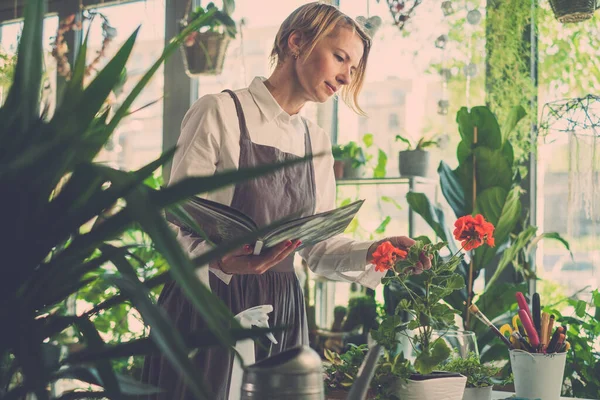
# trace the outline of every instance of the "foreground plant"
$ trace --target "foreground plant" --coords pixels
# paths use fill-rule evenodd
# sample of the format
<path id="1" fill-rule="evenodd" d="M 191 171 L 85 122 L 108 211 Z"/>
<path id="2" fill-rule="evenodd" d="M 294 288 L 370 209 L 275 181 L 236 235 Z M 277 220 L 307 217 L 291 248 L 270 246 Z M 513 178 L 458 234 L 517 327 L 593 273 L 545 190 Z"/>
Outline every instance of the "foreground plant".
<path id="1" fill-rule="evenodd" d="M 384 283 L 396 282 L 404 288 L 408 296 L 399 302 L 394 315 L 387 317 L 378 330 L 373 332 L 373 338 L 389 350 L 393 350 L 398 342 L 397 334 L 406 336 L 410 342 L 416 355 L 413 367 L 418 372 L 422 374 L 430 373 L 439 363 L 446 360 L 450 355 L 450 350 L 443 337 L 445 331 L 454 327 L 454 318 L 459 312 L 443 302 L 444 298 L 465 286 L 464 278 L 454 271 L 463 259 L 463 250 L 472 250 L 485 244 L 489 246 L 494 246 L 494 226 L 481 215 L 472 216 L 468 215 L 458 219 L 455 224 L 454 238 L 462 242 L 462 248 L 447 258 L 440 256 L 439 251 L 448 245 L 444 241 L 433 245 L 426 239 L 419 240 L 406 251 L 396 248 L 387 242 L 380 245 L 374 255 L 373 262 L 378 270 L 390 270 L 394 274 L 383 279 Z M 399 313 L 405 313 L 411 316 L 410 321 L 403 324 Z M 400 360 L 395 360 L 394 365 L 403 365 L 402 373 L 410 372 Z M 425 268 L 424 257 L 431 259 L 431 268 Z M 415 275 L 420 275 L 417 282 L 408 281 Z M 422 290 L 416 290 L 415 286 L 416 282 Z M 434 331 L 438 332 L 435 339 Z"/>
<path id="2" fill-rule="evenodd" d="M 158 390 L 114 373 L 111 360 L 161 351 L 180 372 L 197 399 L 212 399 L 187 357 L 191 348 L 210 345 L 232 345 L 238 338 L 258 336 L 256 331 L 250 332 L 239 329 L 229 310 L 195 278 L 195 268 L 251 240 L 247 237 L 221 246 L 194 260 L 188 259 L 161 215 L 165 206 L 182 215 L 176 204 L 197 193 L 206 192 L 269 172 L 282 166 L 264 166 L 251 170 L 235 171 L 216 176 L 187 179 L 160 191 L 144 185 L 144 180 L 173 156 L 174 150 L 169 150 L 155 161 L 134 172 L 126 172 L 93 162 L 140 92 L 167 57 L 175 51 L 185 36 L 202 24 L 207 15 L 192 23 L 166 47 L 163 53 L 115 111 L 104 109 L 105 101 L 121 77 L 137 36 L 137 29 L 88 86 L 84 87 L 87 40 L 82 45 L 69 80 L 53 116 L 48 115 L 40 99 L 43 65 L 42 32 L 46 1 L 31 0 L 26 3 L 25 18 L 12 85 L 4 106 L 0 108 L 0 169 L 1 203 L 4 214 L 0 248 L 2 255 L 0 287 L 0 318 L 4 327 L 0 332 L 0 397 L 6 400 L 32 398 L 43 400 L 52 398 L 50 386 L 61 379 L 77 379 L 96 385 L 96 392 L 73 392 L 62 395 L 61 399 L 94 398 L 116 398 L 153 393 Z M 181 337 L 163 311 L 155 305 L 148 291 L 169 279 L 175 280 L 207 323 L 209 330 L 197 332 L 188 337 Z M 152 329 L 152 337 L 114 345 L 107 345 L 92 322 L 92 315 L 129 301 Z M 170 267 L 169 272 L 140 280 L 132 264 L 134 258 L 129 247 L 114 241 L 135 224 L 147 234 Z M 118 289 L 119 294 L 81 315 L 75 315 L 71 307 L 65 307 L 74 293 L 91 286 L 108 284 Z M 78 344 L 78 351 L 63 347 L 57 339 L 61 334 L 69 334 Z M 107 217 L 90 229 L 88 224 L 101 216 Z M 104 214 L 116 204 L 123 204 L 108 216 Z M 108 272 L 104 265 L 112 265 L 117 272 Z"/>

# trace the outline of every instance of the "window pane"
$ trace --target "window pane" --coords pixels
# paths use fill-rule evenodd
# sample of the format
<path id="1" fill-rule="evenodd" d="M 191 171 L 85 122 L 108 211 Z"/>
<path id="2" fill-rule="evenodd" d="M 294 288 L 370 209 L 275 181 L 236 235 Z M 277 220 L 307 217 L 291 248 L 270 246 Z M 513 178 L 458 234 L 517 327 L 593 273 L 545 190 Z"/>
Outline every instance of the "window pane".
<path id="1" fill-rule="evenodd" d="M 538 154 L 538 224 L 544 232 L 557 232 L 569 242 L 573 255 L 573 260 L 566 249 L 557 241 L 543 240 L 538 250 L 538 272 L 545 280 L 539 283 L 541 290 L 552 296 L 552 302 L 562 297 L 584 291 L 576 296 L 585 299 L 590 299 L 590 290 L 600 288 L 600 155 L 600 130 L 587 131 L 579 124 L 574 124 L 573 129 L 565 129 L 567 119 L 583 121 L 585 113 L 581 106 L 588 103 L 584 101 L 576 109 L 550 125 L 549 130 L 540 133 L 549 135 L 542 141 Z M 550 120 L 541 112 L 545 104 L 564 99 L 575 99 L 600 90 L 600 71 L 596 65 L 598 57 L 595 51 L 600 45 L 600 38 L 589 33 L 600 30 L 600 22 L 596 19 L 568 25 L 557 24 L 549 5 L 541 1 L 539 15 L 539 106 L 543 124 Z M 600 104 L 591 100 L 587 113 L 591 120 L 597 121 L 600 116 Z"/>
<path id="2" fill-rule="evenodd" d="M 164 47 L 165 0 L 147 0 L 91 9 L 104 15 L 112 27 L 116 28 L 117 34 L 106 49 L 105 54 L 97 65 L 97 69 L 101 69 L 116 53 L 137 27 L 141 26 L 135 45 L 126 65 L 127 79 L 123 87 L 111 100 L 116 110 L 140 79 L 160 56 Z M 129 170 L 138 168 L 157 158 L 162 151 L 162 132 L 164 71 L 162 65 L 131 107 L 131 111 L 139 110 L 124 120 L 113 135 L 111 141 L 100 155 L 98 160 Z M 102 25 L 103 19 L 98 15 L 93 20 L 90 27 L 90 21 L 86 19 L 84 23 L 84 33 L 90 28 L 87 61 L 88 65 L 96 58 L 102 46 L 103 38 Z"/>
<path id="3" fill-rule="evenodd" d="M 212 76 L 201 76 L 196 79 L 198 86 L 199 97 L 206 94 L 217 93 L 225 89 L 237 89 L 249 86 L 253 78 L 257 76 L 269 77 L 272 70 L 269 64 L 269 57 L 276 34 L 281 24 L 288 15 L 298 7 L 311 1 L 305 0 L 289 0 L 284 2 L 276 0 L 262 0 L 258 8 L 255 2 L 242 1 L 236 3 L 236 7 L 232 17 L 237 23 L 238 31 L 236 38 L 229 43 L 222 74 Z M 314 120 L 318 120 L 316 105 L 308 105 L 302 110 L 301 114 Z M 222 1 L 215 1 L 216 6 L 221 7 Z M 325 128 L 329 128 L 329 125 L 320 124 Z"/>

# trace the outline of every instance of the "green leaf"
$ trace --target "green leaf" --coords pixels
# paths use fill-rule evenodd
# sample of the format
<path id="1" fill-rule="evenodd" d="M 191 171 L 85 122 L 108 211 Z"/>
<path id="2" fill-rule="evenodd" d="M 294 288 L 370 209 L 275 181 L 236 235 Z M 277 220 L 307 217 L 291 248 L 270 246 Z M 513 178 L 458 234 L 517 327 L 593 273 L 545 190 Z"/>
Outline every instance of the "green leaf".
<path id="1" fill-rule="evenodd" d="M 512 145 L 510 141 L 505 141 L 502 148 L 503 157 L 504 157 L 508 164 L 512 166 L 514 162 L 514 151 Z"/>
<path id="2" fill-rule="evenodd" d="M 98 360 L 95 364 L 100 378 L 101 378 L 102 385 L 108 394 L 112 397 L 119 397 L 121 394 L 120 388 L 118 384 L 117 379 L 110 363 L 108 360 Z M 93 349 L 98 350 L 103 348 L 105 344 L 93 324 L 87 319 L 82 317 L 77 319 L 75 323 L 78 328 L 84 336 L 87 346 Z"/>
<path id="3" fill-rule="evenodd" d="M 465 282 L 462 276 L 458 275 L 452 275 L 451 278 L 446 281 L 446 285 L 445 288 L 451 290 L 456 290 L 461 289 L 465 287 Z"/>
<path id="4" fill-rule="evenodd" d="M 386 153 L 380 149 L 378 152 L 378 161 L 376 166 L 374 170 L 374 178 L 384 178 L 386 175 L 386 167 L 388 158 Z"/>
<path id="5" fill-rule="evenodd" d="M 385 231 L 387 226 L 391 220 L 391 217 L 387 216 L 381 224 L 375 229 L 375 233 L 379 234 L 383 234 Z"/>
<path id="6" fill-rule="evenodd" d="M 511 166 L 504 156 L 501 150 L 493 150 L 483 147 L 478 147 L 474 152 L 474 156 L 476 157 L 477 189 L 478 192 L 489 188 L 499 186 L 507 191 L 511 189 L 513 175 Z"/>
<path id="7" fill-rule="evenodd" d="M 520 121 L 528 114 L 523 107 L 519 105 L 512 108 L 509 113 L 503 125 L 502 133 L 503 143 L 506 143 L 509 139 L 511 134 L 515 128 L 519 121 Z"/>
<path id="8" fill-rule="evenodd" d="M 402 210 L 402 206 L 393 198 L 388 196 L 381 196 L 381 200 L 385 202 L 392 203 L 398 210 Z"/>
<path id="9" fill-rule="evenodd" d="M 499 125 L 495 117 L 488 107 L 482 106 L 475 106 L 470 111 L 465 107 L 461 108 L 457 114 L 457 122 L 459 126 L 459 131 L 462 139 L 469 146 L 474 143 L 474 128 L 477 127 L 477 147 L 486 147 L 490 149 L 501 149 L 502 139 Z"/>
<path id="10" fill-rule="evenodd" d="M 587 304 L 585 301 L 581 300 L 579 300 L 576 305 L 575 308 L 575 312 L 578 317 L 583 318 L 586 314 Z"/>
<path id="11" fill-rule="evenodd" d="M 459 164 L 461 164 L 465 163 L 468 158 L 472 155 L 472 151 L 470 146 L 466 143 L 466 142 L 462 141 L 458 144 L 457 149 L 457 157 Z"/>
<path id="12" fill-rule="evenodd" d="M 486 287 L 493 285 L 507 266 L 516 260 L 519 253 L 529 247 L 531 239 L 533 238 L 536 232 L 537 228 L 531 226 L 519 233 L 516 241 L 506 249 L 505 249 L 493 275 L 486 283 Z"/>
<path id="13" fill-rule="evenodd" d="M 451 170 L 449 166 L 444 162 L 442 161 L 438 167 L 438 171 L 440 178 L 440 187 L 446 200 L 454 212 L 457 218 L 469 214 L 467 206 L 467 200 L 465 197 L 466 193 L 455 171 Z"/>
<path id="14" fill-rule="evenodd" d="M 485 190 L 478 194 L 474 214 L 482 214 L 487 221 L 495 225 L 497 225 L 507 198 L 508 191 L 500 187 L 496 186 Z"/>
<path id="15" fill-rule="evenodd" d="M 573 259 L 573 254 L 571 250 L 570 251 L 570 246 L 567 240 L 562 237 L 559 233 L 555 232 L 545 232 L 538 236 L 531 242 L 530 247 L 531 248 L 536 245 L 540 240 L 545 239 L 551 239 L 555 240 L 559 242 L 568 250 L 570 254 L 572 259 Z"/>
<path id="16" fill-rule="evenodd" d="M 432 205 L 427 197 L 424 193 L 408 192 L 406 196 L 407 201 L 412 210 L 421 216 L 432 228 L 438 237 L 445 241 L 447 241 L 449 231 L 444 222 L 444 215 L 443 210 Z"/>
<path id="17" fill-rule="evenodd" d="M 374 135 L 370 133 L 368 133 L 363 136 L 362 140 L 366 147 L 367 148 L 371 147 L 373 144 L 374 139 Z"/>
<path id="18" fill-rule="evenodd" d="M 491 260 L 495 256 L 497 247 L 501 246 L 508 238 L 509 234 L 513 230 L 521 215 L 521 204 L 520 200 L 521 190 L 519 187 L 515 187 L 508 193 L 499 218 L 498 222 L 495 226 L 494 235 L 496 248 L 492 248 L 486 245 L 482 246 L 475 250 L 474 259 L 475 266 L 479 269 L 484 268 Z"/>
<path id="19" fill-rule="evenodd" d="M 443 339 L 437 339 L 434 343 L 431 349 L 431 353 L 424 351 L 419 354 L 415 360 L 415 368 L 422 374 L 427 374 L 433 371 L 438 364 L 444 361 L 449 358 L 451 354 L 451 350 Z"/>
<path id="20" fill-rule="evenodd" d="M 46 1 L 33 1 L 26 4 L 24 16 L 27 23 L 24 24 L 17 51 L 18 57 L 14 73 L 13 83 L 10 89 L 3 108 L 7 112 L 11 111 L 18 120 L 18 131 L 23 133 L 22 137 L 14 138 L 8 138 L 3 136 L 10 131 L 1 132 L 0 137 L 5 146 L 3 150 L 7 150 L 11 143 L 29 143 L 32 138 L 26 134 L 35 134 L 37 131 L 28 129 L 40 119 L 40 113 L 39 104 L 42 75 L 43 44 L 42 42 L 43 22 L 46 11 Z M 3 121 L 4 128 L 8 126 L 5 121 Z M 12 146 L 13 151 L 19 148 Z"/>

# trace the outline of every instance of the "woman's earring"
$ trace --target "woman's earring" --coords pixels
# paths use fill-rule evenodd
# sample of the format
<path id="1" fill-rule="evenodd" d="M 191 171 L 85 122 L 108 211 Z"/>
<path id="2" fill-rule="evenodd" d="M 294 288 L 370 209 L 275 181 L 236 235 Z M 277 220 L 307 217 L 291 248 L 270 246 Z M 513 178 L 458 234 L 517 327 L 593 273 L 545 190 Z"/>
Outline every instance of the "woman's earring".
<path id="1" fill-rule="evenodd" d="M 295 60 L 296 58 L 296 61 L 299 57 L 299 52 L 296 51 L 292 53 L 292 54 Z"/>

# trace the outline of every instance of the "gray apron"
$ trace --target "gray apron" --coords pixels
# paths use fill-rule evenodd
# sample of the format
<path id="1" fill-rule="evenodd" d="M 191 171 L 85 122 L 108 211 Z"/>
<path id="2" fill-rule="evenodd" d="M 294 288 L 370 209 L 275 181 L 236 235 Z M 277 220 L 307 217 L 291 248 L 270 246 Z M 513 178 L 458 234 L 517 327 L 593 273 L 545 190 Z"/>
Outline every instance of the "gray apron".
<path id="1" fill-rule="evenodd" d="M 288 326 L 287 330 L 274 334 L 279 344 L 275 345 L 265 338 L 261 345 L 256 345 L 256 361 L 298 345 L 308 344 L 308 328 L 303 293 L 293 267 L 293 254 L 262 275 L 234 275 L 227 285 L 213 274 L 209 273 L 212 292 L 226 304 L 234 315 L 251 307 L 268 304 L 273 305 L 273 312 L 269 314 L 269 326 Z M 293 214 L 314 215 L 316 200 L 314 171 L 312 162 L 297 164 L 236 185 L 231 206 L 247 214 L 261 227 Z M 231 350 L 221 347 L 198 350 L 192 361 L 215 396 L 214 400 L 227 400 L 233 357 Z M 164 393 L 146 398 L 156 400 L 193 400 L 193 395 L 186 386 L 182 378 L 162 354 L 146 357 L 142 377 L 143 381 L 163 389 Z M 297 159 L 296 155 L 283 152 L 273 147 L 253 143 L 248 132 L 244 115 L 239 99 L 232 91 L 226 90 L 233 98 L 238 116 L 240 132 L 240 150 L 239 169 Z M 167 312 L 182 333 L 204 328 L 206 325 L 178 286 L 173 282 L 168 282 L 163 289 L 158 302 Z M 307 124 L 303 119 L 305 127 L 305 154 L 312 154 L 312 149 Z"/>

